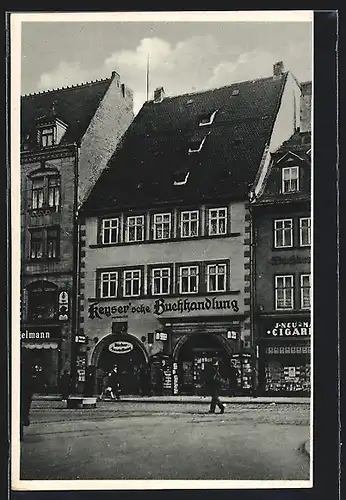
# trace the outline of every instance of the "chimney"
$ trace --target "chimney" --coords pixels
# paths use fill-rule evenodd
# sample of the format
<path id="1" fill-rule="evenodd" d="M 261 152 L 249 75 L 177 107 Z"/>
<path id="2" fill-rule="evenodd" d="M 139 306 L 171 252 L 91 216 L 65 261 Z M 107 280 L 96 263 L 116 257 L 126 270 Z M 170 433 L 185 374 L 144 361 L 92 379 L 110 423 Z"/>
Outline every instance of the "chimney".
<path id="1" fill-rule="evenodd" d="M 310 81 L 300 83 L 301 84 L 300 107 L 300 132 L 307 132 L 311 131 L 311 109 L 312 87 L 312 82 Z"/>
<path id="2" fill-rule="evenodd" d="M 158 87 L 160 88 L 156 88 L 156 90 L 154 92 L 154 103 L 159 103 L 163 101 L 165 94 L 163 87 Z"/>
<path id="3" fill-rule="evenodd" d="M 273 66 L 273 79 L 280 79 L 284 72 L 284 66 L 283 61 L 277 61 Z"/>

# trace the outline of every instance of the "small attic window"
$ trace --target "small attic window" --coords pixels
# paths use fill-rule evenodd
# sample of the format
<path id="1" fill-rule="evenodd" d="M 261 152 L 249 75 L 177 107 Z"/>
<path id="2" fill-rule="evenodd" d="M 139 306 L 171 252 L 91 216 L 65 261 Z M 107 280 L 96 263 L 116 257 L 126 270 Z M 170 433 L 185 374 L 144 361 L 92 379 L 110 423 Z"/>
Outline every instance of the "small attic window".
<path id="1" fill-rule="evenodd" d="M 207 136 L 205 136 L 201 139 L 203 140 L 191 141 L 190 144 L 188 151 L 189 155 L 191 153 L 196 153 L 200 152 L 202 148 Z"/>
<path id="2" fill-rule="evenodd" d="M 232 90 L 232 91 L 231 95 L 234 96 L 239 95 L 239 89 L 236 89 Z"/>
<path id="3" fill-rule="evenodd" d="M 181 171 L 179 172 L 175 172 L 174 177 L 174 186 L 181 186 L 186 184 L 189 177 L 190 173 L 189 171 Z"/>
<path id="4" fill-rule="evenodd" d="M 193 99 L 189 99 L 186 103 L 186 105 L 189 105 L 193 103 L 194 102 Z"/>
<path id="5" fill-rule="evenodd" d="M 199 126 L 203 126 L 212 124 L 214 120 L 217 110 L 214 111 L 214 112 L 207 114 L 201 115 L 199 122 Z"/>

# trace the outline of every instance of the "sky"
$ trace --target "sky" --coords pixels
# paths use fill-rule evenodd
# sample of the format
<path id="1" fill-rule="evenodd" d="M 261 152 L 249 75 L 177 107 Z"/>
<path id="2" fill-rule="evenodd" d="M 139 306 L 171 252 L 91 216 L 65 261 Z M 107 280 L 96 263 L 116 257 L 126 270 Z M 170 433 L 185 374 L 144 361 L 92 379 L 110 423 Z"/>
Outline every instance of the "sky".
<path id="1" fill-rule="evenodd" d="M 134 112 L 138 112 L 146 99 L 146 76 L 147 60 L 149 55 L 149 99 L 152 99 L 154 89 L 162 86 L 169 96 L 214 88 L 249 79 L 271 76 L 273 63 L 283 60 L 285 70 L 290 70 L 299 81 L 312 80 L 312 23 L 285 21 L 277 22 L 265 21 L 247 22 L 228 20 L 227 15 L 216 21 L 208 14 L 192 21 L 174 20 L 168 12 L 160 21 L 146 17 L 144 21 L 128 21 L 107 15 L 104 21 L 81 20 L 81 16 L 67 19 L 63 16 L 53 16 L 35 21 L 29 15 L 21 24 L 21 95 L 110 77 L 112 70 L 119 72 L 122 81 L 134 91 Z"/>

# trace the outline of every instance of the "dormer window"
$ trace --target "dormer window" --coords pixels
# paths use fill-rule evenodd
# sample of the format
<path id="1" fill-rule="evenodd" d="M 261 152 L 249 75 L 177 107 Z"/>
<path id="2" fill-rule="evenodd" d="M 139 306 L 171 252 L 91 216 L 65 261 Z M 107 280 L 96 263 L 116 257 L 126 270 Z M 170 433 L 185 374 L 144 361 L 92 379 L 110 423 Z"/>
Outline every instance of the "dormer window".
<path id="1" fill-rule="evenodd" d="M 190 173 L 189 171 L 183 170 L 185 171 L 175 172 L 174 177 L 174 186 L 181 186 L 186 184 L 189 177 Z"/>
<path id="2" fill-rule="evenodd" d="M 39 130 L 39 142 L 41 147 L 49 147 L 54 145 L 54 130 L 53 126 L 49 126 L 51 127 L 46 127 Z"/>
<path id="3" fill-rule="evenodd" d="M 293 167 L 286 167 L 282 169 L 282 193 L 286 193 L 295 192 L 299 191 L 299 169 L 298 165 Z"/>
<path id="4" fill-rule="evenodd" d="M 210 125 L 213 123 L 217 110 L 214 111 L 214 112 L 207 114 L 201 116 L 200 119 L 199 124 L 200 128 L 202 126 Z"/>
<path id="5" fill-rule="evenodd" d="M 191 141 L 190 144 L 188 151 L 189 154 L 193 153 L 197 153 L 200 152 L 203 146 L 206 139 L 206 135 L 202 140 L 195 141 Z"/>

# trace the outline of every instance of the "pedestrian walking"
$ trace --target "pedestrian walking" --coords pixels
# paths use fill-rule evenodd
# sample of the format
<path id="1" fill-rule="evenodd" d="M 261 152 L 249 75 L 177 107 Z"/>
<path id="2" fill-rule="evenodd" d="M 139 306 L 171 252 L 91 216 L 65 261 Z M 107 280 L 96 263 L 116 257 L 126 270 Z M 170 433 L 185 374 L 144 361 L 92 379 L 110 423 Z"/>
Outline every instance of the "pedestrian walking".
<path id="1" fill-rule="evenodd" d="M 63 402 L 67 402 L 68 398 L 70 395 L 72 391 L 72 382 L 71 377 L 69 372 L 66 368 L 60 378 L 59 385 L 59 389 L 62 396 L 62 400 Z"/>
<path id="2" fill-rule="evenodd" d="M 218 362 L 215 362 L 212 367 L 209 379 L 207 383 L 209 391 L 209 394 L 211 397 L 209 413 L 215 413 L 216 407 L 217 405 L 220 410 L 220 413 L 223 414 L 225 410 L 225 406 L 220 399 L 220 392 L 222 380 L 220 373 L 219 368 Z"/>
<path id="3" fill-rule="evenodd" d="M 29 359 L 23 351 L 21 357 L 20 389 L 20 440 L 22 441 L 24 437 L 24 427 L 30 426 L 30 410 L 32 402 L 34 391 L 34 383 L 33 368 L 31 364 Z"/>

